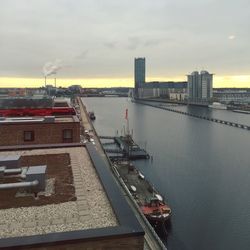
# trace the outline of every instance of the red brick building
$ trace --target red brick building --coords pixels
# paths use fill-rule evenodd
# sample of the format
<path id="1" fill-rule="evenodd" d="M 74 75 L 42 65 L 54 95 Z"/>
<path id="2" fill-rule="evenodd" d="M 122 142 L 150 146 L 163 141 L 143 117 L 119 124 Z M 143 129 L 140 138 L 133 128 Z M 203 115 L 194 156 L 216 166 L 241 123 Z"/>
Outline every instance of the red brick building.
<path id="1" fill-rule="evenodd" d="M 0 146 L 25 145 L 48 144 L 71 143 L 80 143 L 80 124 L 79 119 L 75 116 L 56 117 L 52 116 L 44 117 L 39 117 L 3 118 L 0 119 Z"/>

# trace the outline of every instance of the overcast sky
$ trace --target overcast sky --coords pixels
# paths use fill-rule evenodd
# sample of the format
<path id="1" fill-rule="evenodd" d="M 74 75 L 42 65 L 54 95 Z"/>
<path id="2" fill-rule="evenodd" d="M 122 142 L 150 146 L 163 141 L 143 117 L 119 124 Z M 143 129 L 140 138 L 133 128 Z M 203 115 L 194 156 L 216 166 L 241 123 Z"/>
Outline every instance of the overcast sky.
<path id="1" fill-rule="evenodd" d="M 196 69 L 206 69 L 219 75 L 240 75 L 249 74 L 250 70 L 250 0 L 81 0 L 1 0 L 0 5 L 0 77 L 41 77 L 44 63 L 57 61 L 63 66 L 58 73 L 62 78 L 122 78 L 133 77 L 133 63 L 134 57 L 146 57 L 147 69 L 147 76 L 157 77 L 182 76 Z"/>

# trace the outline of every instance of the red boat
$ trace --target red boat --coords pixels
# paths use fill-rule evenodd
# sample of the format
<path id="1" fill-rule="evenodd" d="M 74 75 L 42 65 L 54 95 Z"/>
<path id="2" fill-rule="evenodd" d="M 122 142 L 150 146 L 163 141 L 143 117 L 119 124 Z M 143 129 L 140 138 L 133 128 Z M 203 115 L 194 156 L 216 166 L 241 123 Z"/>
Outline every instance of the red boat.
<path id="1" fill-rule="evenodd" d="M 169 206 L 165 204 L 161 196 L 157 194 L 151 198 L 147 201 L 146 201 L 144 205 L 141 206 L 141 209 L 143 213 L 148 220 L 153 223 L 164 222 L 169 219 L 171 212 L 171 210 Z"/>

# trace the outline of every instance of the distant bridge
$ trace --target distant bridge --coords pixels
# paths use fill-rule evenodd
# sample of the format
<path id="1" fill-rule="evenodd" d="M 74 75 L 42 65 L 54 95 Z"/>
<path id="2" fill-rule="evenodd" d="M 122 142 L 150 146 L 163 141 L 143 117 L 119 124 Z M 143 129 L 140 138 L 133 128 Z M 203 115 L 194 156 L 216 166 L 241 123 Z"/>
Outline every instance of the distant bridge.
<path id="1" fill-rule="evenodd" d="M 198 102 L 182 100 L 173 100 L 169 99 L 153 98 L 135 98 L 135 101 L 147 101 L 163 103 L 170 103 L 175 104 L 188 105 L 197 106 L 208 107 L 209 103 L 207 102 Z"/>
<path id="2" fill-rule="evenodd" d="M 242 128 L 240 129 L 250 130 L 250 126 L 234 122 L 232 122 L 215 118 L 212 118 L 204 116 L 194 114 L 182 111 L 181 111 L 166 107 L 154 105 L 152 104 L 146 103 L 143 101 L 135 100 L 134 102 L 149 106 L 151 106 L 157 108 L 162 109 L 173 112 L 178 113 L 185 115 L 191 116 L 197 118 L 206 120 L 214 122 L 219 123 L 233 127 Z"/>

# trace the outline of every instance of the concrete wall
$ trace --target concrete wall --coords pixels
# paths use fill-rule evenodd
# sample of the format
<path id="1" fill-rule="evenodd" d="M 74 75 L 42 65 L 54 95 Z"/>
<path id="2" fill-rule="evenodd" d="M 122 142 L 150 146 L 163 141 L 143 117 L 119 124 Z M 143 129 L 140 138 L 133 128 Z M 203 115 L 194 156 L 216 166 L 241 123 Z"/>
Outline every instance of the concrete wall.
<path id="1" fill-rule="evenodd" d="M 73 142 L 75 143 L 80 142 L 80 122 L 66 122 L 64 123 L 37 123 L 15 124 L 0 124 L 0 146 L 22 145 L 43 144 L 54 144 L 66 142 L 65 143 Z M 67 141 L 63 140 L 63 129 L 72 129 L 73 133 L 73 137 L 71 141 Z M 34 141 L 24 141 L 24 131 L 34 131 Z"/>

